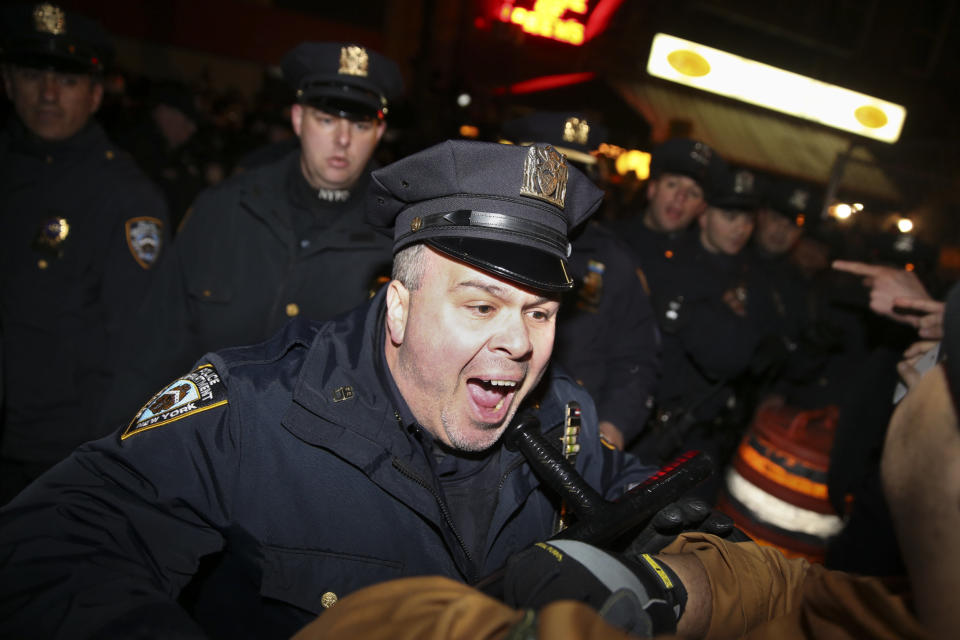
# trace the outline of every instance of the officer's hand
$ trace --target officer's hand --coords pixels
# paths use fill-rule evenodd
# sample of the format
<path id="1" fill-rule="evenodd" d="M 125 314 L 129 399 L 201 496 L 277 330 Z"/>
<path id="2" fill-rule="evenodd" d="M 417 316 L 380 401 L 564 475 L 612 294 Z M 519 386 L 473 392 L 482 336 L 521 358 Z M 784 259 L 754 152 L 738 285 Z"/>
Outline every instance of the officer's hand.
<path id="1" fill-rule="evenodd" d="M 504 602 L 512 607 L 538 610 L 550 603 L 561 600 L 578 600 L 594 608 L 606 622 L 643 637 L 674 631 L 685 604 L 687 595 L 684 585 L 669 567 L 648 556 L 632 559 L 616 555 L 579 541 L 561 539 L 538 543 L 508 560 L 504 582 Z"/>
<path id="2" fill-rule="evenodd" d="M 700 531 L 733 541 L 745 541 L 750 539 L 735 527 L 733 520 L 727 515 L 713 509 L 704 501 L 696 498 L 683 498 L 660 510 L 634 539 L 627 551 L 627 556 L 636 557 L 642 554 L 655 554 L 668 545 L 681 533 L 692 531 Z"/>

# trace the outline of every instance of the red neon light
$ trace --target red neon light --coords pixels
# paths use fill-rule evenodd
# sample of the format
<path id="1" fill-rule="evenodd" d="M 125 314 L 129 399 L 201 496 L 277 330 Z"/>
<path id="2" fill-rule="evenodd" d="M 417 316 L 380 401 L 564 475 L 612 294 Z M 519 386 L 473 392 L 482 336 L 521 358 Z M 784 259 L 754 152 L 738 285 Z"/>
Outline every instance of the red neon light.
<path id="1" fill-rule="evenodd" d="M 517 95 L 552 89 L 584 82 L 591 80 L 597 75 L 593 72 L 578 73 L 544 76 L 516 83 L 507 87 L 499 87 L 494 89 L 494 94 L 499 95 L 506 93 Z"/>
<path id="2" fill-rule="evenodd" d="M 532 9 L 515 6 L 515 0 L 503 0 L 496 15 L 501 21 L 516 24 L 526 33 L 577 45 L 584 43 L 585 24 L 574 17 L 567 17 L 568 12 L 580 16 L 587 16 L 587 0 L 535 0 Z"/>

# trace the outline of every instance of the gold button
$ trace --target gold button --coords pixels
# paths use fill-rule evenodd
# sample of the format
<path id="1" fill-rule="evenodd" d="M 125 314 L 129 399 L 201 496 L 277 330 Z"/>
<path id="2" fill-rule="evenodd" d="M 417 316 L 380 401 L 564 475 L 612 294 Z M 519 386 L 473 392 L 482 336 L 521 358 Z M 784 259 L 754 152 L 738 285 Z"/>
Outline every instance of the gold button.
<path id="1" fill-rule="evenodd" d="M 105 153 L 105 155 L 106 159 L 110 160 L 114 159 L 115 155 L 113 151 L 108 149 Z"/>
<path id="2" fill-rule="evenodd" d="M 213 293 L 209 290 L 204 290 L 201 294 L 205 297 L 210 297 L 212 294 Z"/>
<path id="3" fill-rule="evenodd" d="M 49 156 L 46 156 L 45 160 L 47 164 L 52 164 L 54 160 L 53 161 L 53 157 L 48 155 Z"/>
<path id="4" fill-rule="evenodd" d="M 39 259 L 37 263 L 38 268 L 42 270 L 47 268 L 48 266 L 48 262 L 44 259 Z"/>
<path id="5" fill-rule="evenodd" d="M 419 216 L 414 218 L 411 222 L 411 231 L 415 232 L 420 230 L 422 224 L 422 220 Z"/>
<path id="6" fill-rule="evenodd" d="M 295 303 L 288 303 L 286 306 L 286 313 L 289 317 L 293 317 L 298 315 L 300 311 L 299 306 Z"/>
<path id="7" fill-rule="evenodd" d="M 326 609 L 331 608 L 338 600 L 338 596 L 334 593 L 329 591 L 322 594 L 321 599 L 321 606 Z"/>

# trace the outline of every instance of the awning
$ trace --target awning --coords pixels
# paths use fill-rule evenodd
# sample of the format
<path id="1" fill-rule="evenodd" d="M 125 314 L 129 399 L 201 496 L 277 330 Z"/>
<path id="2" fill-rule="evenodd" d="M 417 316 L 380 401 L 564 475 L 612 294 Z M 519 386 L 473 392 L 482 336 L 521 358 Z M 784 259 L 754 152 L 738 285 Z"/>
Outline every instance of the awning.
<path id="1" fill-rule="evenodd" d="M 714 98 L 708 94 L 679 87 L 675 88 L 664 82 L 653 81 L 613 83 L 623 98 L 651 124 L 653 140 L 665 140 L 672 121 L 688 121 L 691 126 L 690 136 L 708 143 L 725 159 L 734 164 L 786 176 L 829 187 L 835 166 L 843 170 L 836 183 L 836 193 L 875 198 L 890 202 L 899 202 L 902 194 L 877 163 L 874 156 L 851 135 L 836 133 L 824 127 L 746 105 L 741 106 L 730 100 Z"/>

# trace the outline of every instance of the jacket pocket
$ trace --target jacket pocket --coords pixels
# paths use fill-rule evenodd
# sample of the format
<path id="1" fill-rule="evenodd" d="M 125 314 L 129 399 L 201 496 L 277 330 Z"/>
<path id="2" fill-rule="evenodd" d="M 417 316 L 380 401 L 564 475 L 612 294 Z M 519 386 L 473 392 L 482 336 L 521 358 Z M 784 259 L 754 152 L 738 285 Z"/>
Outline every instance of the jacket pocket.
<path id="1" fill-rule="evenodd" d="M 341 598 L 352 592 L 375 583 L 400 577 L 403 566 L 401 562 L 378 558 L 305 549 L 295 549 L 265 546 L 263 550 L 263 569 L 261 591 L 263 597 L 283 601 L 303 609 L 319 614 L 324 608 L 322 601 L 325 595 L 328 603 L 332 596 Z"/>

